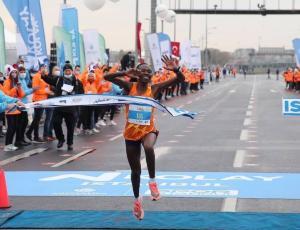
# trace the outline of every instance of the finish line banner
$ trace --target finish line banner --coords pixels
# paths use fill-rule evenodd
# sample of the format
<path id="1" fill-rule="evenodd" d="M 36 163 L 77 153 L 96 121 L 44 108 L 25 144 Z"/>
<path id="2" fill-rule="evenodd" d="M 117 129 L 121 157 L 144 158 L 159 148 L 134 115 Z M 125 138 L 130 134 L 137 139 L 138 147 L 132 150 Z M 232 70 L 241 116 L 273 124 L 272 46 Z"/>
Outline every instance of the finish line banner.
<path id="1" fill-rule="evenodd" d="M 282 111 L 283 115 L 288 116 L 300 116 L 300 99 L 282 99 Z"/>
<path id="2" fill-rule="evenodd" d="M 181 116 L 185 116 L 189 117 L 193 119 L 197 113 L 188 111 L 181 109 L 164 106 L 157 101 L 153 99 L 144 97 L 126 96 L 115 96 L 92 94 L 88 94 L 86 95 L 82 95 L 64 96 L 36 102 L 26 104 L 27 109 L 39 107 L 43 108 L 52 107 L 80 106 L 89 106 L 106 105 L 110 105 L 135 104 L 146 105 L 151 106 L 163 112 L 167 112 L 174 117 Z"/>
<path id="3" fill-rule="evenodd" d="M 160 191 L 164 197 L 198 197 L 221 198 L 240 198 L 275 199 L 300 199 L 300 174 L 276 173 L 255 173 L 233 172 L 157 172 L 156 178 L 159 184 Z M 6 172 L 6 176 L 9 196 L 107 196 L 111 197 L 118 196 L 132 196 L 131 177 L 130 171 L 30 171 L 21 171 L 17 172 Z M 144 196 L 149 196 L 150 192 L 148 186 L 149 177 L 147 171 L 142 171 L 140 193 Z"/>

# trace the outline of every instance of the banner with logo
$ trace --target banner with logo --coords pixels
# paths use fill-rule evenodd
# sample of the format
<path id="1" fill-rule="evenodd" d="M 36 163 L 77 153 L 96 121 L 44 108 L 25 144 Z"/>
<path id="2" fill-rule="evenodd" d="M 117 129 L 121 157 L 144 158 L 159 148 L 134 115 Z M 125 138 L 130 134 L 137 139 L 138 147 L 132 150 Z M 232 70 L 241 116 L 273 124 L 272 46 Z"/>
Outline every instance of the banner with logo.
<path id="1" fill-rule="evenodd" d="M 172 55 L 173 55 L 177 57 L 181 56 L 180 55 L 180 43 L 178 42 L 171 42 Z"/>
<path id="2" fill-rule="evenodd" d="M 109 105 L 116 104 L 114 105 L 129 104 L 133 104 L 146 105 L 151 106 L 163 112 L 167 112 L 174 117 L 179 116 L 185 116 L 189 117 L 193 119 L 197 113 L 187 111 L 183 109 L 172 108 L 161 104 L 157 101 L 151 98 L 140 97 L 130 96 L 118 96 L 98 95 L 92 94 L 94 95 L 85 94 L 87 95 L 79 95 L 59 97 L 46 100 L 26 104 L 26 108 L 45 107 L 54 107 L 77 106 L 88 106 L 105 105 Z"/>
<path id="3" fill-rule="evenodd" d="M 83 36 L 81 33 L 79 38 L 80 40 L 80 65 L 82 69 L 84 69 L 86 65 L 85 52 L 84 45 L 84 41 Z"/>
<path id="4" fill-rule="evenodd" d="M 49 62 L 47 54 L 46 44 L 44 30 L 42 15 L 41 13 L 40 0 L 20 0 L 16 1 L 8 0 L 3 0 L 6 7 L 17 25 L 18 31 L 22 40 L 25 49 L 22 49 L 22 53 L 18 52 L 18 53 L 23 55 L 24 57 L 27 68 L 35 67 L 36 68 L 42 63 L 48 64 Z"/>
<path id="5" fill-rule="evenodd" d="M 190 68 L 191 64 L 191 49 L 192 45 L 191 41 L 185 41 L 181 43 L 180 48 L 181 60 L 181 64 L 187 67 L 188 68 Z"/>
<path id="6" fill-rule="evenodd" d="M 89 65 L 93 63 L 97 63 L 100 61 L 101 53 L 100 55 L 99 39 L 99 32 L 98 34 L 97 30 L 86 30 L 84 31 L 83 32 L 83 36 L 85 52 L 86 63 Z"/>
<path id="7" fill-rule="evenodd" d="M 6 64 L 6 51 L 5 42 L 4 25 L 2 20 L 0 17 L 0 71 L 3 72 L 4 72 L 4 68 Z"/>
<path id="8" fill-rule="evenodd" d="M 298 67 L 300 67 L 300 39 L 294 39 L 293 42 L 293 47 L 294 49 L 296 62 Z"/>
<path id="9" fill-rule="evenodd" d="M 81 64 L 80 63 L 80 38 L 78 22 L 78 13 L 76 8 L 66 8 L 62 9 L 62 24 L 64 29 L 71 34 L 72 38 L 72 55 L 73 59 L 71 60 L 70 60 L 72 64 L 77 65 Z"/>
<path id="10" fill-rule="evenodd" d="M 70 61 L 71 63 L 73 59 L 72 39 L 72 35 L 63 28 L 58 26 L 56 26 L 53 28 L 54 40 L 56 42 L 57 50 L 58 65 L 61 67 L 64 65 L 65 61 Z"/>
<path id="11" fill-rule="evenodd" d="M 158 35 L 155 33 L 151 34 L 148 34 L 147 37 L 147 41 L 148 47 L 150 51 L 154 68 L 155 71 L 158 71 L 163 67 L 161 59 L 161 54 L 159 40 Z"/>
<path id="12" fill-rule="evenodd" d="M 158 33 L 159 42 L 160 46 L 161 56 L 166 55 L 171 56 L 172 53 L 171 48 L 171 42 L 170 37 L 166 34 L 162 33 Z"/>
<path id="13" fill-rule="evenodd" d="M 193 69 L 201 69 L 201 51 L 199 47 L 192 47 L 191 50 L 191 63 L 190 68 Z"/>
<path id="14" fill-rule="evenodd" d="M 100 58 L 100 61 L 102 65 L 105 64 L 107 64 L 108 58 L 106 52 L 106 44 L 105 39 L 103 35 L 99 34 L 98 36 L 99 40 Z"/>

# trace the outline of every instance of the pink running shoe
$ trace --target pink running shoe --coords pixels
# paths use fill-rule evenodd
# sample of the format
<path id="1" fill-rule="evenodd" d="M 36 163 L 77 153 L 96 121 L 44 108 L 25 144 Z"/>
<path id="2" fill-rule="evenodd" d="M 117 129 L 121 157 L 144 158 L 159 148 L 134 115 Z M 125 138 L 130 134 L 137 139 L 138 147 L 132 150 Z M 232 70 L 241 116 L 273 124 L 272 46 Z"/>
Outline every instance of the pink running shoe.
<path id="1" fill-rule="evenodd" d="M 134 203 L 133 214 L 136 218 L 138 220 L 142 220 L 144 217 L 144 211 L 142 207 L 142 201 L 140 197 L 139 199 L 135 200 Z"/>
<path id="2" fill-rule="evenodd" d="M 160 193 L 158 189 L 157 183 L 155 182 L 149 182 L 149 188 L 151 192 L 151 199 L 154 201 L 156 201 L 160 199 L 161 198 Z"/>

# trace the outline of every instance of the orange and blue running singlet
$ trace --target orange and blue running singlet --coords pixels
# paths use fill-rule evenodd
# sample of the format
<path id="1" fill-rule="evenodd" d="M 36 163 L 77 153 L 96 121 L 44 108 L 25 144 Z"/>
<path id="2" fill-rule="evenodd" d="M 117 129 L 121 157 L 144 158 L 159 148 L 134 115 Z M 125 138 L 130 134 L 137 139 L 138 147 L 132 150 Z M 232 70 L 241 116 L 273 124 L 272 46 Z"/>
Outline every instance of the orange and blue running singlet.
<path id="1" fill-rule="evenodd" d="M 125 140 L 138 141 L 144 138 L 147 134 L 152 132 L 156 132 L 156 129 L 154 125 L 154 109 L 150 106 L 146 105 L 134 104 L 129 104 L 131 105 L 126 105 L 126 123 L 125 127 L 124 136 Z M 140 95 L 138 94 L 137 89 L 137 83 L 134 83 L 129 93 L 129 96 L 138 96 L 149 97 L 153 98 L 152 93 L 151 86 L 148 87 L 144 94 Z"/>

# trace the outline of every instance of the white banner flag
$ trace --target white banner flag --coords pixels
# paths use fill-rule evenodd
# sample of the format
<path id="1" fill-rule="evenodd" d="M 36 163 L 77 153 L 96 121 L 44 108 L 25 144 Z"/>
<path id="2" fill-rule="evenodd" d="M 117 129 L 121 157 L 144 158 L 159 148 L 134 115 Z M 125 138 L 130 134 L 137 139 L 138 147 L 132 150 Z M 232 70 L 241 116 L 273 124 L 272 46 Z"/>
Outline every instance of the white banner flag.
<path id="1" fill-rule="evenodd" d="M 98 30 L 87 30 L 83 31 L 84 44 L 85 50 L 86 63 L 89 64 L 94 63 L 94 64 L 99 62 L 101 56 L 99 44 L 99 35 L 97 31 Z"/>
<path id="2" fill-rule="evenodd" d="M 157 34 L 151 34 L 147 35 L 148 46 L 150 51 L 153 63 L 153 64 L 155 71 L 157 71 L 162 68 L 161 54 L 160 49 L 159 41 L 158 36 Z"/>
<path id="3" fill-rule="evenodd" d="M 181 64 L 185 66 L 190 69 L 191 65 L 191 50 L 192 42 L 190 41 L 185 41 L 183 42 L 182 42 L 180 46 L 181 58 Z"/>
<path id="4" fill-rule="evenodd" d="M 171 56 L 171 45 L 169 40 L 163 40 L 165 41 L 161 41 L 160 44 L 161 52 L 161 56 L 166 55 Z"/>
<path id="5" fill-rule="evenodd" d="M 199 47 L 192 47 L 191 50 L 191 64 L 190 68 L 193 69 L 201 69 L 201 51 Z"/>

